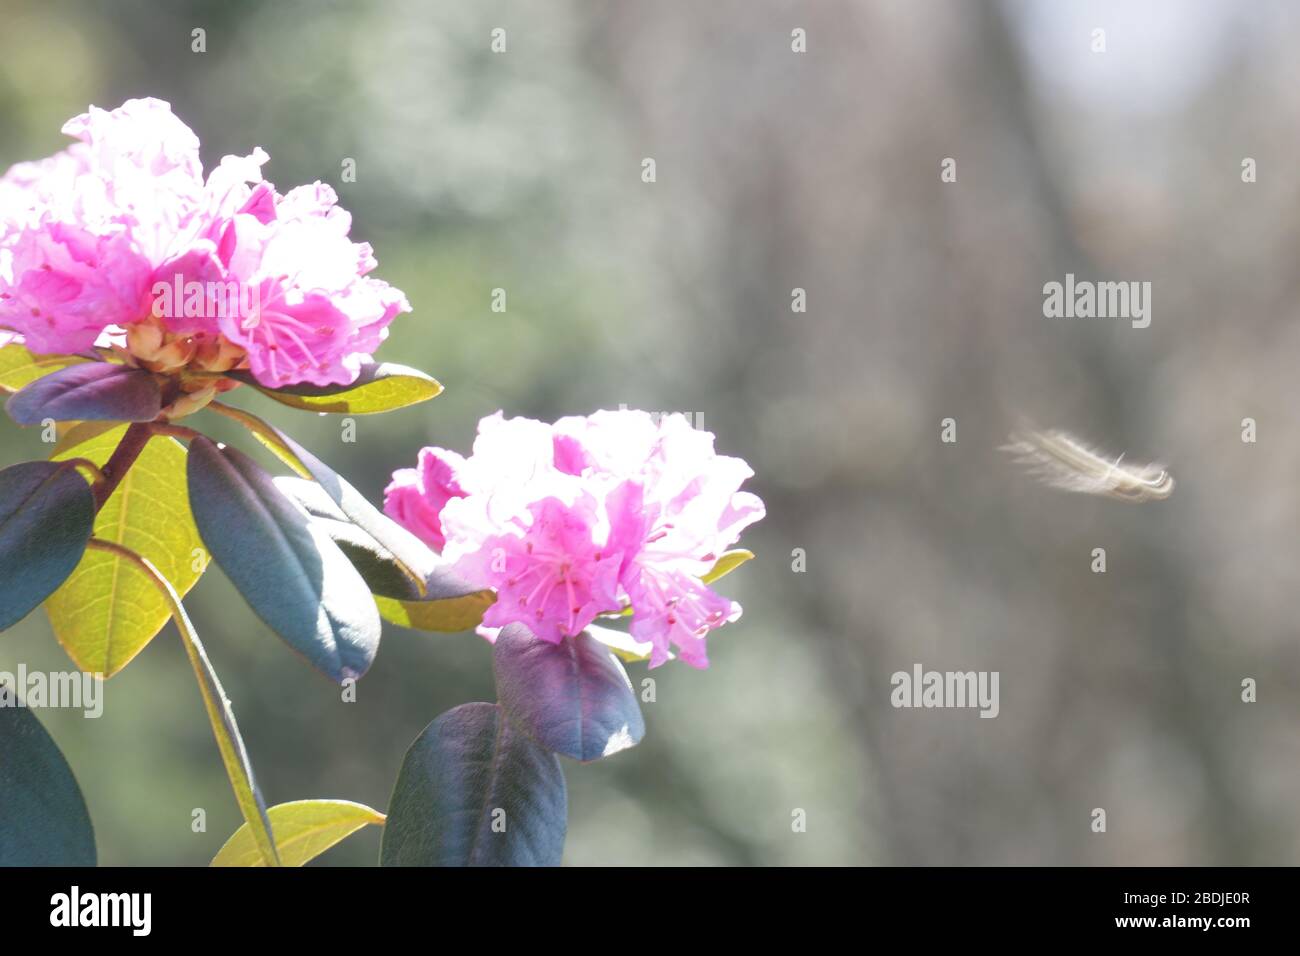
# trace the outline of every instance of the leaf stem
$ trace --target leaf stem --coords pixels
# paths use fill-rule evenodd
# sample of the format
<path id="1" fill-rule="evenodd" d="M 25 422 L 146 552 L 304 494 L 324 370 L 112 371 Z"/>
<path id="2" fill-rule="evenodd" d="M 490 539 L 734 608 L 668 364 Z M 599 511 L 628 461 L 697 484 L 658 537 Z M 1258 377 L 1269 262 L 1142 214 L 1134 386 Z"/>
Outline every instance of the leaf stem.
<path id="1" fill-rule="evenodd" d="M 96 463 L 87 458 L 76 457 L 63 460 L 65 464 L 71 465 L 89 474 L 92 480 L 92 486 L 98 486 L 107 481 L 107 477 Z"/>
<path id="2" fill-rule="evenodd" d="M 96 511 L 100 510 L 134 463 L 152 436 L 151 424 L 138 422 L 130 425 L 111 456 L 101 470 L 103 479 L 93 487 Z"/>
<path id="3" fill-rule="evenodd" d="M 316 479 L 290 447 L 286 443 L 275 428 L 257 416 L 245 411 L 213 400 L 205 408 L 240 423 L 274 454 L 301 477 L 312 481 Z"/>
<path id="4" fill-rule="evenodd" d="M 242 815 L 252 831 L 263 860 L 267 866 L 280 866 L 265 805 L 255 782 L 250 761 L 227 697 L 177 593 L 160 571 L 145 557 L 117 543 L 92 537 L 88 542 L 88 548 L 113 554 L 132 563 L 147 575 L 165 599 L 175 621 L 197 680 L 224 765 Z M 246 781 L 246 787 L 240 787 L 240 780 Z"/>
<path id="5" fill-rule="evenodd" d="M 150 423 L 150 430 L 155 435 L 168 436 L 183 440 L 190 441 L 197 437 L 201 437 L 201 433 L 189 427 L 160 422 Z"/>

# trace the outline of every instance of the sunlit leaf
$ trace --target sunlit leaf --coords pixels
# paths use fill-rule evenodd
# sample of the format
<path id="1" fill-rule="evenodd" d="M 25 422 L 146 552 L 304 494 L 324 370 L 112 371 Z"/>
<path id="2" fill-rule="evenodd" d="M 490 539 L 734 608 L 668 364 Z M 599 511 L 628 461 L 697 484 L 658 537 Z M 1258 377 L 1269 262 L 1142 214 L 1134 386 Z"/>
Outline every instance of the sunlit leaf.
<path id="1" fill-rule="evenodd" d="M 269 397 L 286 405 L 311 411 L 356 414 L 374 414 L 399 409 L 434 398 L 443 390 L 437 380 L 418 370 L 388 362 L 364 366 L 356 381 L 347 385 L 318 386 L 303 384 L 274 388 L 261 385 L 248 371 L 230 372 L 230 376 L 253 386 Z"/>
<path id="2" fill-rule="evenodd" d="M 66 453 L 110 431 L 116 431 L 120 434 L 126 432 L 126 424 L 110 421 L 93 421 L 83 422 L 69 421 L 57 423 L 56 428 L 58 439 L 51 454 L 51 459 L 59 459 L 69 457 L 88 457 L 83 455 L 77 456 L 70 456 Z"/>
<path id="3" fill-rule="evenodd" d="M 497 598 L 493 591 L 472 586 L 441 564 L 431 571 L 425 581 L 425 596 L 419 599 L 401 599 L 375 594 L 375 601 L 383 618 L 400 626 L 417 630 L 452 633 L 472 629 L 479 625 L 485 612 Z"/>
<path id="4" fill-rule="evenodd" d="M 351 801 L 322 799 L 296 801 L 270 807 L 267 812 L 282 866 L 302 866 L 366 825 L 384 825 L 385 816 L 372 808 Z M 244 824 L 231 837 L 212 860 L 211 865 L 218 867 L 256 867 L 265 865 L 248 824 Z"/>
<path id="5" fill-rule="evenodd" d="M 59 355 L 42 355 L 33 353 L 21 344 L 11 343 L 0 348 L 0 392 L 13 392 L 33 381 L 61 368 L 90 361 L 82 356 Z"/>
<path id="6" fill-rule="evenodd" d="M 171 615 L 168 604 L 149 577 L 133 563 L 110 551 L 88 550 L 70 576 L 44 604 L 56 637 L 80 669 L 111 676 L 127 665 L 167 623 Z M 191 513 L 186 492 L 186 449 L 171 437 L 154 436 L 95 517 L 95 538 L 115 542 L 148 559 L 183 597 L 196 582 L 209 560 Z M 56 447 L 53 459 L 86 458 L 101 466 L 108 460 L 129 426 L 121 425 L 103 429 L 101 423 L 86 422 L 73 428 Z"/>
<path id="7" fill-rule="evenodd" d="M 724 552 L 714 565 L 701 579 L 706 584 L 713 583 L 755 557 L 752 552 L 742 549 L 738 549 Z"/>

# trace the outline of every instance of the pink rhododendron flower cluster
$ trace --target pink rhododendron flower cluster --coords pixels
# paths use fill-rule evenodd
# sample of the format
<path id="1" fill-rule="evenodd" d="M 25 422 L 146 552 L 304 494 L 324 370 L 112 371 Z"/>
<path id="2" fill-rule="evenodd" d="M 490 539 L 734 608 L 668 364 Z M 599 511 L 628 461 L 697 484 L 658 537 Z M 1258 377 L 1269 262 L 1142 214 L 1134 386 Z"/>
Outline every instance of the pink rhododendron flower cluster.
<path id="1" fill-rule="evenodd" d="M 695 429 L 681 414 L 656 419 L 640 411 L 600 411 L 588 417 L 567 417 L 551 425 L 524 418 L 506 419 L 499 413 L 483 420 L 469 459 L 437 447 L 422 449 L 417 468 L 397 471 L 385 494 L 385 512 L 439 550 L 454 570 L 474 585 L 496 589 L 497 599 L 484 617 L 484 627 L 497 628 L 517 621 L 551 644 L 581 632 L 599 614 L 632 605 L 631 635 L 651 647 L 651 667 L 666 661 L 673 647 L 680 658 L 695 667 L 707 667 L 705 641 L 708 631 L 739 618 L 741 606 L 715 593 L 700 580 L 747 526 L 765 514 L 760 498 L 738 489 L 753 473 L 744 460 L 715 454 L 712 434 Z"/>
<path id="2" fill-rule="evenodd" d="M 63 126 L 78 142 L 50 159 L 13 166 L 0 180 L 0 329 L 21 335 L 26 345 L 38 353 L 73 353 L 108 344 L 124 345 L 130 360 L 161 373 L 188 367 L 217 371 L 246 366 L 260 383 L 274 387 L 303 382 L 321 385 L 350 383 L 385 336 L 388 323 L 409 306 L 401 292 L 367 275 L 377 266 L 369 245 L 349 240 L 350 218 L 329 186 L 318 183 L 279 194 L 260 174 L 268 155 L 258 148 L 248 157 L 227 156 L 204 180 L 196 135 L 159 99 L 137 99 L 111 111 L 94 108 Z"/>

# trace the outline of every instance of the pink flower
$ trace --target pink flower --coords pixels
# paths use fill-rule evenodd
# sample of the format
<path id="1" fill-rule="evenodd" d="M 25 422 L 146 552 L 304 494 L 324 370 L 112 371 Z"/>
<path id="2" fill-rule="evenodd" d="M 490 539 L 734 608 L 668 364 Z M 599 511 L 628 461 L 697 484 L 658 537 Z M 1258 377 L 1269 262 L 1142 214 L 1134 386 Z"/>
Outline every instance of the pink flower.
<path id="1" fill-rule="evenodd" d="M 709 631 L 738 619 L 742 612 L 740 605 L 715 593 L 698 579 L 679 571 L 665 571 L 647 562 L 634 564 L 623 580 L 635 612 L 630 627 L 631 635 L 641 642 L 651 644 L 651 666 L 657 666 L 667 660 L 669 645 L 678 648 L 678 656 L 685 662 L 698 668 L 708 667 L 705 638 Z"/>
<path id="2" fill-rule="evenodd" d="M 0 329 L 22 335 L 35 352 L 76 352 L 120 338 L 120 329 L 142 321 L 162 323 L 165 348 L 174 337 L 234 345 L 258 382 L 274 387 L 306 382 L 321 385 L 350 383 L 385 337 L 392 318 L 411 308 L 401 292 L 370 276 L 377 263 L 369 246 L 348 239 L 351 222 L 331 188 L 319 182 L 280 194 L 261 177 L 267 154 L 258 148 L 248 157 L 227 156 L 204 181 L 197 138 L 162 101 L 142 98 L 110 112 L 95 108 L 65 124 L 64 131 L 80 142 L 44 161 L 16 165 L 0 181 Z M 228 364 L 228 347 L 188 350 L 201 357 L 219 353 Z"/>
<path id="3" fill-rule="evenodd" d="M 386 336 L 388 323 L 400 312 L 411 310 L 403 294 L 368 275 L 377 264 L 368 245 L 353 243 L 348 237 L 351 221 L 331 188 L 319 183 L 298 188 L 283 196 L 251 190 L 230 220 L 221 228 L 216 258 L 224 271 L 223 277 L 249 293 L 219 315 L 212 328 L 248 352 L 250 369 L 262 384 L 277 385 L 305 381 L 320 385 L 349 383 Z"/>
<path id="4" fill-rule="evenodd" d="M 428 447 L 420 451 L 417 468 L 401 469 L 394 472 L 392 481 L 385 490 L 384 509 L 387 514 L 437 551 L 441 552 L 446 544 L 439 515 L 452 497 L 463 497 L 466 493 L 457 481 L 456 472 L 464 467 L 464 459 L 456 453 L 439 448 Z"/>
<path id="5" fill-rule="evenodd" d="M 600 612 L 616 608 L 620 555 L 603 552 L 593 533 L 597 522 L 595 500 L 584 494 L 570 504 L 552 496 L 530 504 L 527 520 L 513 521 L 503 531 L 480 537 L 461 536 L 466 548 L 453 567 L 466 580 L 497 590 L 498 598 L 483 616 L 484 627 L 501 627 L 514 622 L 525 624 L 537 637 L 555 644 L 584 630 Z"/>
<path id="6" fill-rule="evenodd" d="M 72 224 L 54 223 L 39 230 L 23 230 L 0 253 L 0 323 L 22 334 L 33 351 L 40 353 L 73 353 L 90 349 L 106 326 L 147 310 L 151 269 L 131 246 L 129 238 L 121 233 L 98 236 Z"/>
<path id="7" fill-rule="evenodd" d="M 473 455 L 464 460 L 440 449 L 424 449 L 419 468 L 398 471 L 386 494 L 386 512 L 428 542 L 445 544 L 444 555 L 462 577 L 499 595 L 483 622 L 489 629 L 519 622 L 553 644 L 582 631 L 601 613 L 632 605 L 632 636 L 651 646 L 651 667 L 667 661 L 673 648 L 681 659 L 696 667 L 707 667 L 705 640 L 709 631 L 739 618 L 740 606 L 716 594 L 700 580 L 746 526 L 764 516 L 762 501 L 738 488 L 753 473 L 741 459 L 715 455 L 712 434 L 696 430 L 680 415 L 658 421 L 642 411 L 602 411 L 588 417 L 564 418 L 552 425 L 526 419 L 506 419 L 499 413 L 481 421 Z"/>

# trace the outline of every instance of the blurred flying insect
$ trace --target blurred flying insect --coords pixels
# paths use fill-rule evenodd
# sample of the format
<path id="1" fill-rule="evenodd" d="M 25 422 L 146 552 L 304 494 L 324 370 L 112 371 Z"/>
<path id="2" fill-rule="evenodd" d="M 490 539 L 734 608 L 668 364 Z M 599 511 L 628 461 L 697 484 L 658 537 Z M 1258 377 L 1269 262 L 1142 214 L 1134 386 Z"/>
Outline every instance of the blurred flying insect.
<path id="1" fill-rule="evenodd" d="M 1137 503 L 1168 498 L 1176 483 L 1167 470 L 1158 464 L 1124 464 L 1122 455 L 1113 460 L 1064 431 L 1023 428 L 1012 433 L 1009 444 L 1002 446 L 1002 450 L 1007 451 L 1034 476 L 1049 486 L 1068 491 L 1112 498 Z"/>

